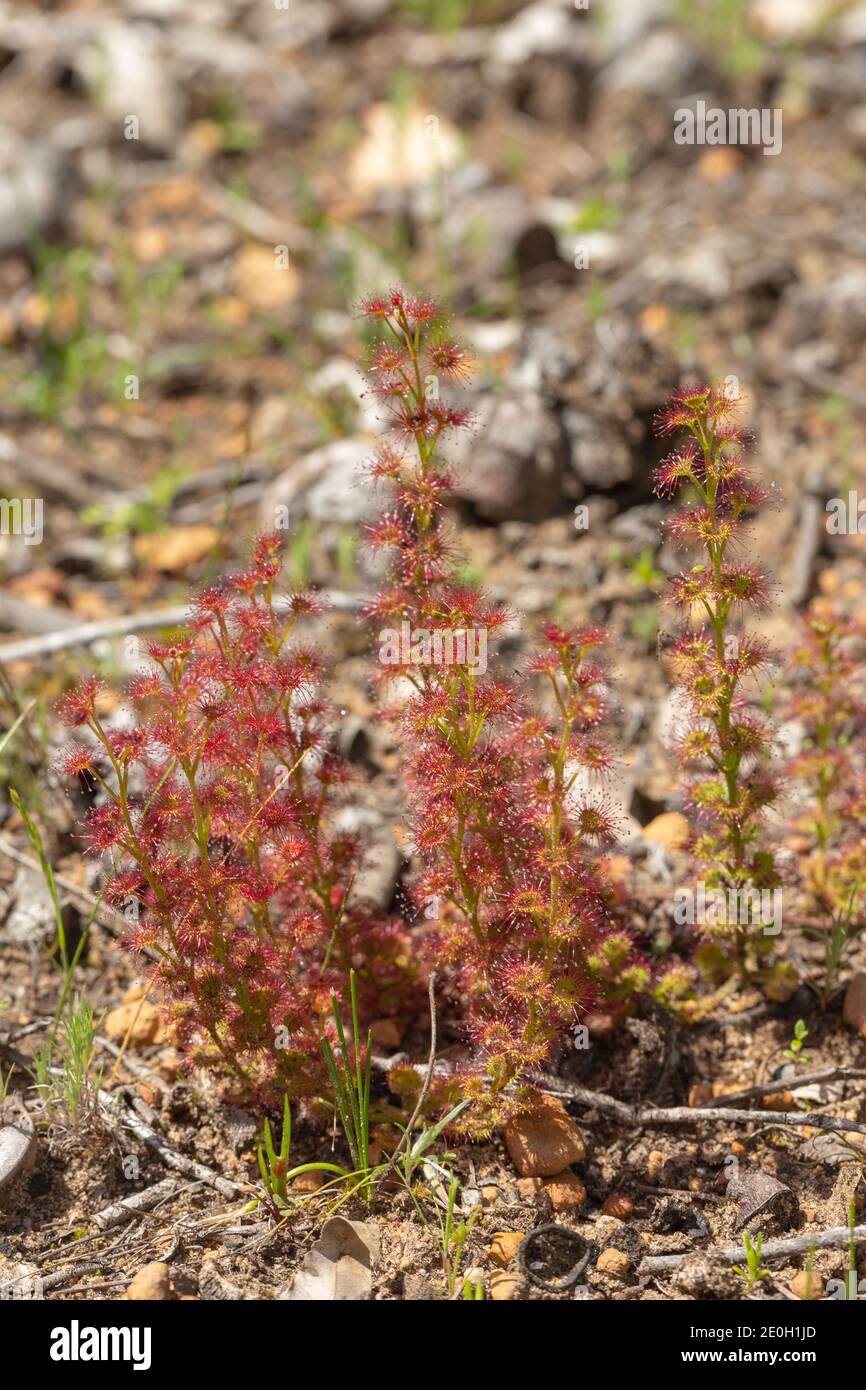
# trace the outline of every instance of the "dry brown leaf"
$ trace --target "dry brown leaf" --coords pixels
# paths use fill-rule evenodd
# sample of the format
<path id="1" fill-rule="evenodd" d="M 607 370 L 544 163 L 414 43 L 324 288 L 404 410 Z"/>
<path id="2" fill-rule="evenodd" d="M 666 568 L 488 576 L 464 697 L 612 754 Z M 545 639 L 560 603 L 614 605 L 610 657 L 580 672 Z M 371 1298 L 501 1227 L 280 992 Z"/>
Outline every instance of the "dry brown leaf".
<path id="1" fill-rule="evenodd" d="M 362 1300 L 370 1296 L 372 1288 L 372 1266 L 379 1254 L 379 1236 L 375 1226 L 336 1216 L 327 1221 L 315 1246 L 309 1252 L 291 1284 L 281 1297 L 284 1301 L 303 1301 Z"/>
<path id="2" fill-rule="evenodd" d="M 136 559 L 147 567 L 166 573 L 179 573 L 209 555 L 218 539 L 218 532 L 214 527 L 204 524 L 182 527 L 175 527 L 168 531 L 139 536 L 134 540 L 133 549 Z"/>

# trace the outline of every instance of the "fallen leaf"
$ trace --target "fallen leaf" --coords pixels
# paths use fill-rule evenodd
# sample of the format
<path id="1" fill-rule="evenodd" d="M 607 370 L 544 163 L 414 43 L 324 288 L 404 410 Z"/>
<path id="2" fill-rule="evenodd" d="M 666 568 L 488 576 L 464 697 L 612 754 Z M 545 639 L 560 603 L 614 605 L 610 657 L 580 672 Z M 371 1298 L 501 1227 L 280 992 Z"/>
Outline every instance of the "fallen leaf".
<path id="1" fill-rule="evenodd" d="M 215 528 L 205 524 L 175 527 L 168 531 L 138 536 L 133 543 L 133 550 L 137 560 L 150 568 L 167 573 L 179 573 L 209 555 L 218 539 L 218 533 Z"/>
<path id="2" fill-rule="evenodd" d="M 310 1250 L 290 1286 L 279 1296 L 282 1301 L 330 1301 L 362 1300 L 369 1297 L 372 1289 L 372 1266 L 379 1254 L 379 1237 L 376 1228 L 368 1223 L 355 1222 L 339 1216 L 326 1221 L 316 1245 Z"/>

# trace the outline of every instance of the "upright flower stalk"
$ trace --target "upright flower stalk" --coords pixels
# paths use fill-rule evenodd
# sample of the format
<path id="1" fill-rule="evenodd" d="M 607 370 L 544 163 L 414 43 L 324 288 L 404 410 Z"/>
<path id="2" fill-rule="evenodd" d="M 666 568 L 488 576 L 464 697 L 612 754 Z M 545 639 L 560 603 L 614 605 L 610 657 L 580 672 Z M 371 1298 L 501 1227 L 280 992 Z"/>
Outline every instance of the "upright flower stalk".
<path id="1" fill-rule="evenodd" d="M 787 764 L 799 810 L 792 824 L 811 847 L 811 852 L 798 857 L 802 882 L 821 916 L 818 926 L 806 930 L 819 942 L 823 953 L 823 973 L 815 988 L 825 1006 L 838 989 L 838 973 L 864 923 L 863 905 L 866 888 L 864 745 L 862 734 L 864 707 L 861 668 L 856 656 L 856 642 L 863 637 L 863 624 L 837 617 L 825 602 L 816 601 L 803 617 L 803 640 L 791 651 L 788 664 L 794 690 L 787 712 L 803 726 L 802 748 Z"/>
<path id="2" fill-rule="evenodd" d="M 858 679 L 858 666 L 851 644 L 861 631 L 857 623 L 837 618 L 826 606 L 815 604 L 803 617 L 803 640 L 790 652 L 789 669 L 796 687 L 787 712 L 802 723 L 804 732 L 802 749 L 788 764 L 788 771 L 801 795 L 802 811 L 794 825 L 814 843 L 814 852 L 808 864 L 807 883 L 818 903 L 833 910 L 829 900 L 828 865 L 830 854 L 846 837 L 848 814 L 858 793 L 863 774 L 862 741 L 856 734 L 866 712 Z"/>
<path id="3" fill-rule="evenodd" d="M 767 603 L 767 580 L 759 568 L 743 562 L 738 553 L 748 513 L 762 504 L 769 494 L 749 476 L 742 454 L 751 437 L 734 422 L 738 402 L 725 387 L 696 386 L 677 392 L 657 421 L 662 436 L 684 430 L 687 440 L 661 464 L 655 475 L 656 494 L 664 498 L 684 492 L 686 505 L 669 521 L 669 531 L 679 544 L 702 551 L 699 559 L 673 581 L 672 600 L 689 625 L 672 650 L 673 674 L 691 709 L 689 725 L 677 746 L 682 765 L 700 770 L 687 791 L 701 826 L 692 846 L 698 862 L 705 866 L 707 886 L 737 895 L 736 921 L 724 923 L 721 934 L 741 970 L 765 946 L 750 890 L 776 889 L 780 883 L 773 857 L 762 838 L 762 821 L 778 795 L 778 782 L 770 765 L 773 730 L 744 694 L 744 683 L 767 669 L 770 658 L 765 642 L 737 626 L 738 611 L 762 609 Z"/>
<path id="4" fill-rule="evenodd" d="M 380 448 L 370 471 L 393 490 L 386 512 L 370 531 L 371 544 L 391 556 L 387 582 L 369 610 L 381 627 L 378 678 L 387 691 L 388 707 L 406 741 L 412 837 L 424 865 L 416 893 L 436 922 L 432 945 L 437 963 L 449 965 L 452 989 L 466 1011 L 468 1036 L 475 1048 L 462 1076 L 464 1092 L 477 1101 L 474 1116 L 500 1117 L 521 1102 L 520 1075 L 543 1061 L 594 991 L 587 955 L 608 927 L 603 884 L 593 855 L 612 834 L 611 819 L 601 800 L 580 782 L 607 769 L 611 758 L 597 732 L 605 714 L 604 673 L 593 658 L 604 637 L 596 628 L 568 632 L 552 626 L 528 674 L 545 680 L 551 713 L 543 715 L 529 707 L 514 683 L 489 674 L 486 659 L 509 614 L 456 580 L 442 513 L 454 480 L 438 449 L 449 432 L 470 427 L 467 413 L 439 400 L 439 379 L 458 381 L 467 374 L 467 354 L 449 333 L 435 304 L 396 293 L 361 306 L 383 329 L 369 364 L 375 389 L 389 416 L 391 439 Z"/>

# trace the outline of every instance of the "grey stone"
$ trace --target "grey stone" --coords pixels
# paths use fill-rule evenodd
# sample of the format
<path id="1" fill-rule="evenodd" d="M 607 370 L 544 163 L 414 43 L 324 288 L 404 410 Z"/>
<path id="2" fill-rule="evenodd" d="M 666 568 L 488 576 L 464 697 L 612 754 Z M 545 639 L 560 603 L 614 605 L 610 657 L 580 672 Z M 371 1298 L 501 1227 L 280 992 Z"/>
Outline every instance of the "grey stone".
<path id="1" fill-rule="evenodd" d="M 629 450 L 621 438 L 593 416 L 576 408 L 568 407 L 563 411 L 562 422 L 570 449 L 569 459 L 571 468 L 585 486 L 597 491 L 604 491 L 633 480 L 634 472 L 634 461 Z"/>
<path id="2" fill-rule="evenodd" d="M 163 150 L 170 150 L 177 141 L 184 120 L 185 104 L 155 29 L 146 24 L 130 24 L 115 21 L 103 24 L 92 42 L 82 46 L 75 58 L 76 66 L 82 78 L 91 89 L 100 108 L 109 119 L 117 123 L 119 136 L 124 136 L 123 124 L 128 117 L 137 117 L 139 124 L 139 137 L 143 145 Z"/>
<path id="3" fill-rule="evenodd" d="M 495 281 L 513 270 L 516 263 L 520 275 L 526 275 L 546 265 L 560 265 L 555 233 L 535 210 L 523 191 L 515 187 L 489 186 L 464 197 L 450 198 L 443 225 L 443 236 L 453 254 L 466 271 L 482 282 Z"/>
<path id="4" fill-rule="evenodd" d="M 378 513 L 382 501 L 363 474 L 363 466 L 373 455 L 376 446 L 368 440 L 356 438 L 336 440 L 309 454 L 284 471 L 269 487 L 263 497 L 260 510 L 262 525 L 267 528 L 277 524 L 278 508 L 287 507 L 290 527 L 294 528 L 296 520 L 306 518 L 316 521 L 352 524 L 373 519 Z"/>
<path id="5" fill-rule="evenodd" d="M 8 941 L 17 945 L 37 945 L 51 937 L 56 929 L 56 919 L 52 899 L 42 874 L 21 865 L 17 871 L 11 894 L 15 904 L 6 921 L 4 931 Z"/>
<path id="6" fill-rule="evenodd" d="M 519 392 L 500 398 L 485 398 L 477 411 L 477 437 L 462 441 L 456 458 L 457 494 L 469 502 L 483 519 L 498 522 L 513 520 L 531 521 L 545 519 L 563 508 L 562 478 L 567 461 L 567 443 L 559 421 L 540 395 L 530 392 Z"/>
<path id="7" fill-rule="evenodd" d="M 702 1252 L 697 1252 L 688 1257 L 671 1276 L 671 1283 L 678 1292 L 695 1299 L 729 1299 L 740 1298 L 741 1287 L 737 1278 L 728 1267 Z"/>
<path id="8" fill-rule="evenodd" d="M 0 254 L 26 248 L 35 238 L 57 227 L 62 229 L 68 184 L 70 176 L 60 155 L 50 147 L 33 142 L 26 146 L 11 131 L 4 129 L 0 133 Z"/>
<path id="9" fill-rule="evenodd" d="M 723 244 L 717 241 L 707 240 L 695 244 L 674 255 L 649 257 L 643 269 L 649 281 L 663 289 L 683 292 L 682 298 L 689 303 L 711 304 L 719 302 L 728 296 L 731 290 L 731 268 Z"/>
<path id="10" fill-rule="evenodd" d="M 738 1204 L 735 1228 L 738 1232 L 746 1230 L 752 1232 L 782 1231 L 789 1228 L 797 1207 L 796 1199 L 790 1188 L 770 1174 L 758 1169 L 734 1172 L 727 1186 L 727 1197 Z"/>
<path id="11" fill-rule="evenodd" d="M 597 23 L 593 24 L 593 39 L 596 49 L 605 60 L 609 59 L 629 48 L 656 24 L 667 17 L 670 7 L 669 0 L 617 0 L 616 4 L 603 7 L 598 14 Z"/>
<path id="12" fill-rule="evenodd" d="M 684 38 L 673 30 L 659 29 L 650 32 L 615 58 L 600 74 L 599 85 L 608 92 L 617 94 L 633 92 L 647 96 L 664 97 L 682 89 L 694 76 L 699 68 L 695 52 Z"/>

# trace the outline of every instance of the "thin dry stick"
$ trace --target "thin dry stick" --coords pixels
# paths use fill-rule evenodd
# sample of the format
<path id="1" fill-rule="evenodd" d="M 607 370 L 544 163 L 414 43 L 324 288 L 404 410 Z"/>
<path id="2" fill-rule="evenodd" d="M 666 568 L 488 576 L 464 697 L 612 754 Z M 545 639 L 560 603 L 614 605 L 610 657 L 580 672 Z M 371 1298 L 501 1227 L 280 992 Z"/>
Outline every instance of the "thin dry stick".
<path id="1" fill-rule="evenodd" d="M 101 639 L 154 628 L 176 626 L 188 622 L 189 608 L 185 606 L 147 611 L 79 624 L 39 636 L 0 646 L 0 663 L 24 660 L 51 654 L 77 645 L 87 645 Z"/>
<path id="2" fill-rule="evenodd" d="M 123 1067 L 133 1076 L 147 1083 L 165 1094 L 171 1090 L 171 1084 L 139 1059 L 131 1055 L 124 1055 L 122 1059 Z M 107 1038 L 99 1037 L 97 1041 L 98 1045 L 116 1058 L 120 1058 L 121 1050 L 119 1046 Z M 49 1025 L 54 1020 L 49 1020 Z"/>
<path id="3" fill-rule="evenodd" d="M 798 608 L 808 598 L 811 587 L 815 562 L 820 552 L 824 534 L 824 508 L 821 498 L 813 494 L 808 494 L 801 499 L 799 522 L 797 529 L 799 540 L 795 546 L 787 592 L 788 601 L 793 608 Z"/>
<path id="4" fill-rule="evenodd" d="M 560 1080 L 556 1077 L 536 1075 L 535 1079 L 540 1086 L 543 1093 L 570 1099 L 589 1108 L 602 1110 L 615 1115 L 629 1125 L 636 1123 L 634 1107 L 604 1094 Z"/>
<path id="5" fill-rule="evenodd" d="M 174 1196 L 183 1189 L 183 1183 L 179 1178 L 169 1177 L 117 1203 L 112 1203 L 94 1214 L 92 1220 L 99 1230 L 104 1231 L 124 1223 L 145 1212 L 149 1212 L 164 1200 Z"/>
<path id="6" fill-rule="evenodd" d="M 800 1127 L 810 1127 L 841 1132 L 855 1132 L 866 1136 L 866 1123 L 828 1115 L 818 1112 L 742 1111 L 731 1108 L 717 1108 L 707 1109 L 687 1106 L 667 1109 L 636 1111 L 636 1123 L 649 1126 L 689 1124 L 706 1119 L 722 1123 L 743 1123 Z"/>
<path id="7" fill-rule="evenodd" d="M 776 1240 L 764 1243 L 761 1250 L 762 1259 L 781 1258 L 808 1254 L 810 1250 L 846 1246 L 852 1236 L 855 1241 L 866 1239 L 866 1224 L 851 1229 L 847 1226 L 830 1228 L 820 1232 L 810 1233 L 795 1237 Z M 646 1256 L 640 1263 L 637 1271 L 639 1275 L 660 1273 L 677 1268 L 696 1252 L 692 1251 L 674 1255 Z M 700 1253 L 714 1260 L 730 1262 L 743 1258 L 743 1246 L 705 1247 Z"/>
<path id="8" fill-rule="evenodd" d="M 725 1106 L 771 1094 L 777 1094 L 787 1091 L 795 1092 L 807 1086 L 842 1080 L 857 1080 L 866 1079 L 866 1069 L 845 1066 L 824 1068 L 816 1071 L 786 1078 L 782 1078 L 723 1096 Z M 713 1106 L 714 1101 L 702 1102 L 696 1109 L 700 1109 Z"/>
<path id="9" fill-rule="evenodd" d="M 545 1093 L 567 1097 L 590 1108 L 606 1111 L 613 1114 L 626 1123 L 637 1127 L 693 1124 L 704 1121 L 819 1128 L 844 1132 L 856 1132 L 866 1135 L 866 1123 L 827 1115 L 819 1112 L 742 1111 L 726 1107 L 695 1107 L 687 1106 L 643 1109 L 628 1105 L 604 1094 L 564 1083 L 544 1087 Z M 771 1092 L 780 1090 L 780 1082 L 769 1087 Z"/>
<path id="10" fill-rule="evenodd" d="M 426 1074 L 413 1112 L 397 1146 L 391 1156 L 387 1171 L 389 1172 L 393 1169 L 402 1150 L 410 1139 L 412 1131 L 425 1102 L 431 1086 L 434 1069 L 437 1044 L 437 1023 L 434 991 L 436 972 L 431 972 L 428 981 L 428 996 L 430 1016 L 431 1036 L 428 1064 Z"/>
<path id="11" fill-rule="evenodd" d="M 75 625 L 34 637 L 0 646 L 0 665 L 14 661 L 29 660 L 81 645 L 85 646 L 102 639 L 155 628 L 184 626 L 189 620 L 189 608 L 185 606 L 154 610 Z M 368 595 L 334 590 L 321 592 L 319 596 L 327 606 L 338 611 L 358 611 L 370 600 Z"/>
<path id="12" fill-rule="evenodd" d="M 69 1279 L 99 1272 L 103 1268 L 104 1262 L 96 1261 L 89 1261 L 77 1264 L 41 1277 L 41 1288 L 43 1293 L 52 1291 L 61 1287 Z"/>
<path id="13" fill-rule="evenodd" d="M 168 1167 L 198 1181 L 204 1182 L 213 1187 L 224 1196 L 232 1198 L 238 1193 L 245 1191 L 245 1187 L 221 1176 L 206 1166 L 181 1154 L 132 1111 L 121 1111 L 110 1094 L 101 1090 L 97 1093 L 100 1106 L 110 1123 L 123 1125 L 151 1148 Z"/>

